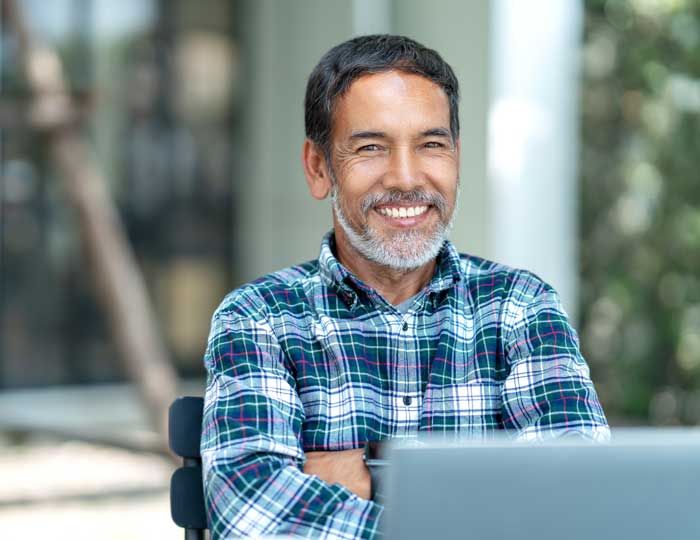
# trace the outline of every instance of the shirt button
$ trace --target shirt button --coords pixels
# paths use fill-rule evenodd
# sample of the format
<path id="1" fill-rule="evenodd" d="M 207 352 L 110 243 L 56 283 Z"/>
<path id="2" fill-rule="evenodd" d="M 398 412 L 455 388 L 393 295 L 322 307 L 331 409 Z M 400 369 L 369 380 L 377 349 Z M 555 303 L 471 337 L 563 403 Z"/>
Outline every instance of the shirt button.
<path id="1" fill-rule="evenodd" d="M 402 328 L 403 331 L 407 331 L 408 329 L 408 323 L 406 322 L 404 322 Z"/>
<path id="2" fill-rule="evenodd" d="M 411 396 L 407 396 L 409 395 L 403 397 L 403 401 L 404 405 L 409 406 L 411 405 L 412 401 L 412 400 Z"/>

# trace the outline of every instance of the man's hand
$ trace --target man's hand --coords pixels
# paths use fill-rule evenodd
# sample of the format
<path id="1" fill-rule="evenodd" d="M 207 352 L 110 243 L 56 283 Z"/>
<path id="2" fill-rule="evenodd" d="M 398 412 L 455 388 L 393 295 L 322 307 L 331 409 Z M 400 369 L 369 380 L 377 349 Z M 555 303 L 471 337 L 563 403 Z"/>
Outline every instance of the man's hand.
<path id="1" fill-rule="evenodd" d="M 364 448 L 350 450 L 338 451 L 322 451 L 306 453 L 306 462 L 304 468 L 305 473 L 317 476 L 329 484 L 338 483 L 364 499 L 370 499 L 371 489 L 371 481 L 369 472 L 363 460 Z"/>

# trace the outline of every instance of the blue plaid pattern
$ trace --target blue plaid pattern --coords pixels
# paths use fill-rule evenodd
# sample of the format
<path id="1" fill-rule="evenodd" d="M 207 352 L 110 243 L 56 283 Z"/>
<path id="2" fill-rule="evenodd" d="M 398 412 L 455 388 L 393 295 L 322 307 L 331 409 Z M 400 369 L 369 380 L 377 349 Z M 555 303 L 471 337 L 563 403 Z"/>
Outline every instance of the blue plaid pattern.
<path id="1" fill-rule="evenodd" d="M 382 506 L 359 498 L 340 485 L 331 485 L 303 473 L 305 451 L 355 449 L 370 440 L 415 436 L 422 431 L 480 438 L 492 436 L 496 430 L 507 430 L 522 440 L 535 440 L 573 433 L 600 440 L 609 438 L 607 423 L 573 330 L 554 290 L 532 274 L 460 253 L 447 241 L 438 257 L 435 274 L 404 315 L 349 272 L 333 256 L 334 238 L 331 232 L 323 239 L 319 259 L 274 273 L 229 293 L 214 315 L 205 360 L 208 373 L 201 449 L 210 526 L 213 539 L 282 533 L 315 538 L 349 539 L 378 537 Z"/>

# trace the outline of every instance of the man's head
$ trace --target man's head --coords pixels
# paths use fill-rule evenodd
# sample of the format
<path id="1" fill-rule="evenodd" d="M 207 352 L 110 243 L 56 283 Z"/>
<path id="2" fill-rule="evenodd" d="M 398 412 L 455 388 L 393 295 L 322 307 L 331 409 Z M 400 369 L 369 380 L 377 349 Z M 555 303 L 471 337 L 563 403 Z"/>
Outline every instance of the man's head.
<path id="1" fill-rule="evenodd" d="M 345 242 L 369 262 L 399 270 L 408 270 L 422 266 L 436 256 L 451 225 L 458 184 L 458 84 L 453 72 L 437 53 L 405 37 L 380 35 L 359 37 L 338 45 L 325 54 L 310 76 L 307 87 L 305 116 L 307 139 L 304 150 L 304 165 L 312 196 L 321 199 L 332 193 L 339 251 Z"/>

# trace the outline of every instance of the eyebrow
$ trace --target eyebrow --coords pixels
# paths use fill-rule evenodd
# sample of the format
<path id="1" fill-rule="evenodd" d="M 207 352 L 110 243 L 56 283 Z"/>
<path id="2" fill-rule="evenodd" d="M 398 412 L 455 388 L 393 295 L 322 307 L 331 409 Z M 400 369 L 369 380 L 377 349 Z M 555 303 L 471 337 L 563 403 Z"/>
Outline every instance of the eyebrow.
<path id="1" fill-rule="evenodd" d="M 378 131 L 359 131 L 351 134 L 350 139 L 352 140 L 376 138 L 387 138 L 386 133 Z"/>
<path id="2" fill-rule="evenodd" d="M 422 132 L 422 137 L 429 137 L 433 136 L 451 138 L 451 132 L 444 128 L 433 128 L 426 131 Z"/>
<path id="3" fill-rule="evenodd" d="M 389 137 L 385 132 L 365 130 L 367 131 L 359 131 L 355 132 L 350 135 L 350 140 L 377 139 L 385 139 Z M 432 128 L 425 131 L 421 132 L 420 137 L 429 137 L 433 136 L 451 138 L 451 133 L 448 129 L 440 127 L 441 128 Z"/>

